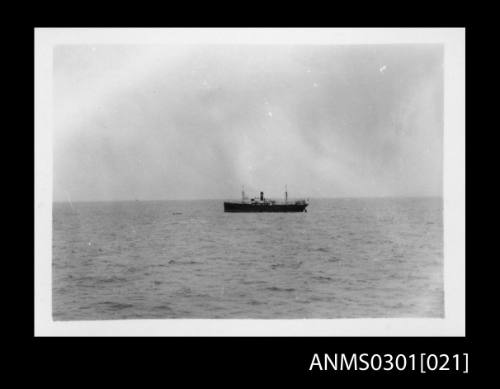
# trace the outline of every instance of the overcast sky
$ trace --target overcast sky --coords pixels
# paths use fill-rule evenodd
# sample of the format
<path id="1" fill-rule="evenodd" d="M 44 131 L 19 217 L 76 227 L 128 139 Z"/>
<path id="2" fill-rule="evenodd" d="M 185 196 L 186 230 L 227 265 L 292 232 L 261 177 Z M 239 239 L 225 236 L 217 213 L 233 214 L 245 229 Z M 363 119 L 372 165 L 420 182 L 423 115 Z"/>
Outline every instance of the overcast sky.
<path id="1" fill-rule="evenodd" d="M 286 183 L 291 197 L 424 196 L 440 196 L 442 192 L 443 84 L 443 48 L 437 45 L 289 46 L 133 46 L 89 45 L 85 46 L 58 46 L 54 51 L 54 199 L 58 201 L 234 198 L 239 198 L 242 184 L 250 197 L 263 190 L 267 197 L 281 197 Z"/>

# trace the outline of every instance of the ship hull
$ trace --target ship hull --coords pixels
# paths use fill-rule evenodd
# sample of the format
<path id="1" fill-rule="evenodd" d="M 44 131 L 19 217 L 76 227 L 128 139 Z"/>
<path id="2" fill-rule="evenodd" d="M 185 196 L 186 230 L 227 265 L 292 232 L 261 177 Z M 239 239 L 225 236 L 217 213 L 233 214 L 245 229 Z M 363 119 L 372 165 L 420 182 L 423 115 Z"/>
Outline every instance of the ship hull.
<path id="1" fill-rule="evenodd" d="M 307 204 L 254 204 L 242 203 L 224 202 L 224 212 L 250 212 L 254 213 L 257 212 L 302 212 L 306 211 Z"/>

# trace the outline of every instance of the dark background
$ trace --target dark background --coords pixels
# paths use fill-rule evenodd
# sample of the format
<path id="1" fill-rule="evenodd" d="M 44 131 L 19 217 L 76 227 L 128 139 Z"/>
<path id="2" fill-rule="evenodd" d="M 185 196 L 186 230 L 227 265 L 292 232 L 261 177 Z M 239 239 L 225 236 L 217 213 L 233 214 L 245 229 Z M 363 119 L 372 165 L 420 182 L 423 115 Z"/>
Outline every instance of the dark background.
<path id="1" fill-rule="evenodd" d="M 297 338 L 34 338 L 34 308 L 19 303 L 15 304 L 28 317 L 19 322 L 18 328 L 25 328 L 23 343 L 16 345 L 9 354 L 9 360 L 17 370 L 18 384 L 27 379 L 63 386 L 87 385 L 92 386 L 125 384 L 138 387 L 159 386 L 185 386 L 195 381 L 202 385 L 230 384 L 233 388 L 249 384 L 258 386 L 299 384 L 356 385 L 361 378 L 365 385 L 374 385 L 382 378 L 395 383 L 426 383 L 437 379 L 446 384 L 464 383 L 480 377 L 487 369 L 489 355 L 479 350 L 481 325 L 481 312 L 492 312 L 482 308 L 481 300 L 473 298 L 477 276 L 478 258 L 483 258 L 485 249 L 472 242 L 479 229 L 466 228 L 467 241 L 466 250 L 466 337 L 440 337 L 396 338 L 392 337 L 348 338 L 325 337 Z M 17 28 L 24 40 L 20 46 L 22 58 L 15 61 L 26 65 L 22 81 L 28 92 L 23 97 L 28 100 L 33 87 L 33 71 L 34 27 L 147 27 L 193 27 L 361 27 L 467 27 L 466 36 L 467 96 L 474 94 L 479 84 L 471 82 L 469 76 L 478 69 L 474 55 L 476 51 L 472 39 L 476 34 L 478 24 L 473 22 L 473 10 L 467 11 L 467 19 L 463 15 L 453 18 L 449 8 L 442 10 L 420 3 L 375 3 L 366 9 L 356 3 L 351 11 L 333 3 L 331 8 L 310 3 L 279 5 L 248 3 L 234 3 L 221 6 L 208 3 L 203 6 L 186 4 L 188 10 L 183 10 L 165 3 L 161 9 L 143 4 L 120 4 L 105 10 L 99 5 L 79 3 L 74 8 L 68 3 L 59 5 L 58 14 L 43 5 L 30 9 L 28 17 L 23 18 L 24 26 Z M 424 374 L 405 372 L 360 372 L 308 371 L 314 353 L 343 353 L 353 353 L 469 353 L 469 374 L 438 372 Z M 23 160 L 31 171 L 34 165 L 33 152 L 26 137 L 34 121 L 24 109 L 25 131 L 20 133 L 25 145 Z M 29 260 L 33 251 L 25 244 L 27 252 L 22 264 L 32 272 L 32 279 L 27 278 L 22 290 L 33 303 L 33 268 Z M 467 97 L 467 155 L 475 148 L 470 129 L 474 118 L 472 111 L 477 103 Z M 34 193 L 34 182 L 25 175 L 24 182 L 28 187 L 22 193 L 28 197 Z M 468 224 L 477 225 L 480 214 L 466 210 Z M 27 206 L 26 211 L 34 217 L 34 209 Z M 470 159 L 467 158 L 467 173 L 471 171 Z M 468 181 L 467 188 L 476 186 Z M 28 198 L 25 203 L 29 204 L 34 198 Z M 31 219 L 28 214 L 24 221 Z"/>

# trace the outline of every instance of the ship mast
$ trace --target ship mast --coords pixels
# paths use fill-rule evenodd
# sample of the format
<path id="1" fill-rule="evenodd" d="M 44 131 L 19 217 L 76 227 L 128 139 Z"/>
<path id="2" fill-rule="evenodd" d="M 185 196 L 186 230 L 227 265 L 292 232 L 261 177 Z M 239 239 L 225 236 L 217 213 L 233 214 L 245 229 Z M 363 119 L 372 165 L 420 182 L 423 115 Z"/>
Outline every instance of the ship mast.
<path id="1" fill-rule="evenodd" d="M 288 197 L 287 189 L 287 185 L 285 185 L 285 203 L 287 203 Z"/>
<path id="2" fill-rule="evenodd" d="M 242 186 L 242 202 L 246 201 L 245 200 L 244 186 Z"/>

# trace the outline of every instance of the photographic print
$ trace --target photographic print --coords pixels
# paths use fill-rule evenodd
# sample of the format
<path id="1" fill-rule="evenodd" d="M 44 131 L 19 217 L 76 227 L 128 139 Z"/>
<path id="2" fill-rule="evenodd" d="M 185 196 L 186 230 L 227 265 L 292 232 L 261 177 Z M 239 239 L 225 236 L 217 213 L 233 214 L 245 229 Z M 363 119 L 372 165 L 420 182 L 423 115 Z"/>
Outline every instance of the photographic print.
<path id="1" fill-rule="evenodd" d="M 50 294 L 51 320 L 58 322 L 145 319 L 263 319 L 267 321 L 309 319 L 445 319 L 444 201 L 445 47 L 444 43 L 378 43 L 236 42 L 102 42 L 89 40 L 51 45 L 52 76 L 50 83 L 52 179 L 51 186 Z"/>

